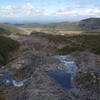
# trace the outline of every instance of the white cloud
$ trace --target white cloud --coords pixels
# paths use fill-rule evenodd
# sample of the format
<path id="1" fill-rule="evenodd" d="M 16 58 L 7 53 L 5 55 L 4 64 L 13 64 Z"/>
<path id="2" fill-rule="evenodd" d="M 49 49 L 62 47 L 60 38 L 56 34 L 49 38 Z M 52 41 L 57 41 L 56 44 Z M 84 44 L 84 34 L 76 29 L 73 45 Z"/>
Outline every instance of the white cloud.
<path id="1" fill-rule="evenodd" d="M 32 2 L 37 0 L 10 0 L 8 1 L 15 2 L 22 2 L 20 1 L 27 2 Z"/>
<path id="2" fill-rule="evenodd" d="M 20 6 L 11 6 L 11 5 L 3 7 L 0 7 L 0 17 L 6 17 L 13 18 L 11 17 L 15 18 L 13 17 L 17 18 L 15 17 L 22 18 L 37 18 L 37 16 L 41 17 L 42 18 L 52 17 L 59 18 L 63 18 L 61 19 L 66 18 L 66 19 L 69 18 L 75 18 L 79 19 L 77 18 L 93 17 L 100 17 L 100 8 L 92 8 L 82 9 L 82 10 L 75 8 L 77 9 L 74 9 L 67 7 L 60 8 L 59 10 L 54 12 L 54 11 L 51 12 L 45 10 L 47 9 L 41 9 L 36 7 L 29 3 L 24 4 L 26 5 Z"/>
<path id="3" fill-rule="evenodd" d="M 29 3 L 25 4 L 27 5 L 22 6 L 22 9 L 27 10 L 35 10 L 36 8 Z"/>
<path id="4" fill-rule="evenodd" d="M 71 9 L 73 10 L 69 10 L 65 9 L 61 10 L 61 9 L 56 12 L 55 16 L 62 17 L 62 16 L 65 17 L 75 18 L 76 17 L 77 18 L 84 17 L 82 18 L 87 17 L 100 17 L 100 9 L 99 8 L 91 9 L 93 8 L 89 9 L 90 8 L 83 10 L 74 9 L 76 10 Z"/>
<path id="5" fill-rule="evenodd" d="M 69 7 L 63 7 L 59 9 L 58 12 L 62 12 L 71 11 L 71 8 Z"/>
<path id="6" fill-rule="evenodd" d="M 0 9 L 0 13 L 1 17 L 27 17 L 39 15 L 45 12 L 44 11 L 43 9 L 39 9 L 35 7 L 29 3 L 28 3 L 22 6 L 12 6 L 10 5 L 5 7 L 1 7 Z"/>

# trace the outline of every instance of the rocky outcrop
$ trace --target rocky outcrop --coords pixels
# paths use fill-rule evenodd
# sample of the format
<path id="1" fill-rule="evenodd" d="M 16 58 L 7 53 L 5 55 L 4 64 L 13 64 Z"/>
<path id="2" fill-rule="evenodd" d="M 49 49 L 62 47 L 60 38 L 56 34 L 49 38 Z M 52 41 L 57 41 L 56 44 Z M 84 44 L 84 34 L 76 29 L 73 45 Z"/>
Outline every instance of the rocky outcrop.
<path id="1" fill-rule="evenodd" d="M 25 52 L 20 55 L 17 56 L 13 59 L 5 66 L 4 65 L 1 71 L 0 69 L 0 74 L 9 74 L 14 76 L 14 80 L 18 81 L 16 82 L 24 81 L 24 85 L 23 85 L 19 87 L 9 87 L 7 86 L 2 89 L 0 87 L 0 97 L 4 98 L 6 100 L 99 100 L 100 96 L 100 56 L 87 52 L 75 52 L 68 56 L 70 60 L 75 61 L 78 67 L 77 71 L 74 71 L 76 72 L 72 74 L 72 82 L 73 88 L 70 93 L 66 92 L 61 86 L 60 84 L 59 84 L 53 79 L 46 75 L 46 71 L 56 70 L 64 65 L 60 60 L 55 57 L 40 56 L 39 54 L 34 54 L 32 50 Z"/>
<path id="2" fill-rule="evenodd" d="M 50 77 L 46 75 L 45 71 L 50 70 L 52 69 L 53 71 L 53 66 L 57 66 L 61 63 L 58 59 L 50 57 L 45 56 L 35 55 L 30 51 L 26 52 L 21 55 L 16 57 L 16 59 L 12 60 L 9 64 L 8 63 L 0 73 L 3 74 L 9 74 L 13 75 L 15 80 L 18 81 L 20 81 L 30 79 L 21 87 L 10 87 L 10 90 L 9 87 L 7 87 L 4 89 L 2 90 L 5 91 L 6 89 L 7 93 L 7 95 L 5 92 L 6 100 L 12 99 L 13 100 L 54 100 L 52 99 L 59 100 L 70 100 L 70 98 L 66 93 L 62 87 L 54 80 L 50 78 Z M 49 68 L 50 67 L 52 68 Z"/>
<path id="3" fill-rule="evenodd" d="M 92 66 L 96 67 L 100 67 L 100 55 L 98 55 L 88 52 L 82 52 L 76 51 L 78 52 L 75 52 L 70 55 L 73 61 L 74 60 L 75 61 L 79 69 L 81 68 L 90 67 L 94 67 Z"/>
<path id="4" fill-rule="evenodd" d="M 77 100 L 99 100 L 100 98 L 100 56 L 98 55 L 93 54 L 88 52 L 76 52 L 71 55 L 74 60 L 76 61 L 78 68 L 77 72 L 73 75 L 73 87 L 75 88 L 73 92 L 72 90 L 72 93 Z"/>
<path id="5" fill-rule="evenodd" d="M 74 86 L 78 92 L 75 92 L 75 96 L 77 97 L 77 100 L 99 100 L 100 98 L 100 70 L 97 69 L 99 68 L 95 68 L 91 67 L 93 68 L 87 68 L 83 70 L 85 71 L 81 70 L 74 75 L 73 80 Z"/>

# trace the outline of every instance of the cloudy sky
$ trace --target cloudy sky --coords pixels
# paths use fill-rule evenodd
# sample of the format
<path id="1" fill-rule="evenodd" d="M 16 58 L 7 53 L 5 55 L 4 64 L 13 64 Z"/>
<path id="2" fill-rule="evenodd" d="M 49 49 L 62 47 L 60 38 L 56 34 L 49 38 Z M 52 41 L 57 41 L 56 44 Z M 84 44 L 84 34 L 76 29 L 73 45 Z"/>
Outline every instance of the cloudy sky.
<path id="1" fill-rule="evenodd" d="M 71 21 L 75 21 L 86 18 L 95 17 L 100 17 L 100 0 L 0 0 L 0 22 L 50 22 Z"/>

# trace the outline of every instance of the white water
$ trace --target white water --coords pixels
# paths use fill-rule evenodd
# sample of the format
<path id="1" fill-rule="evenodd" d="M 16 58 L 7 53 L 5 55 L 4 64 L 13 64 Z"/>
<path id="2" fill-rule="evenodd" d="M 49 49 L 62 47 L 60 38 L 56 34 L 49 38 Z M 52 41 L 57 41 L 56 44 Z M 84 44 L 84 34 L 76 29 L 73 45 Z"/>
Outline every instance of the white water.
<path id="1" fill-rule="evenodd" d="M 12 75 L 6 75 L 5 77 L 5 74 L 0 74 L 0 77 L 4 79 L 2 80 L 5 85 L 10 86 L 8 85 L 15 87 L 22 87 L 23 85 L 28 83 L 29 81 L 30 83 L 30 80 L 32 77 L 26 79 L 18 82 L 12 78 L 14 76 Z"/>
<path id="2" fill-rule="evenodd" d="M 6 66 L 0 66 L 0 71 L 2 71 L 5 67 Z"/>
<path id="3" fill-rule="evenodd" d="M 24 85 L 24 82 L 23 81 L 19 82 L 16 82 L 14 79 L 12 82 L 15 88 L 16 87 L 20 87 Z"/>
<path id="4" fill-rule="evenodd" d="M 77 71 L 77 67 L 75 61 L 70 60 L 68 57 L 69 56 L 54 56 L 61 61 L 64 65 L 63 67 L 58 67 L 58 70 L 63 70 L 67 72 L 67 73 L 71 73 L 72 74 L 76 72 Z"/>
<path id="5" fill-rule="evenodd" d="M 24 85 L 26 82 L 27 84 L 27 80 L 28 81 L 33 77 L 29 77 L 31 78 L 28 78 L 19 82 L 18 82 L 14 80 L 12 82 L 14 87 L 20 87 Z"/>

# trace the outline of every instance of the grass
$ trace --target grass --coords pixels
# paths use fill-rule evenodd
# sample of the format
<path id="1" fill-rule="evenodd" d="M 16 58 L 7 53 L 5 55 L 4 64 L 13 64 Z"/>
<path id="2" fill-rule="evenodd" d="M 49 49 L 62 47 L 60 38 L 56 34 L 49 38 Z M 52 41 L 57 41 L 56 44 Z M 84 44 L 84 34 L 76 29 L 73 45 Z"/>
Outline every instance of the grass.
<path id="1" fill-rule="evenodd" d="M 16 41 L 6 37 L 2 36 L 0 36 L 0 65 L 7 63 L 8 59 L 10 53 L 15 51 L 19 48 L 20 44 Z"/>
<path id="2" fill-rule="evenodd" d="M 66 44 L 63 48 L 59 49 L 58 49 L 55 51 L 59 54 L 63 54 L 61 55 L 66 54 L 67 54 L 71 53 L 75 51 L 87 51 L 92 52 L 96 54 L 100 54 L 100 35 L 80 35 L 74 36 L 62 35 L 64 36 L 60 35 L 56 35 L 46 34 L 42 32 L 32 32 L 31 36 L 32 35 L 43 37 L 49 40 L 49 42 L 51 42 L 55 43 L 56 48 L 59 44 L 62 44 L 60 43 L 64 44 L 63 43 Z"/>

